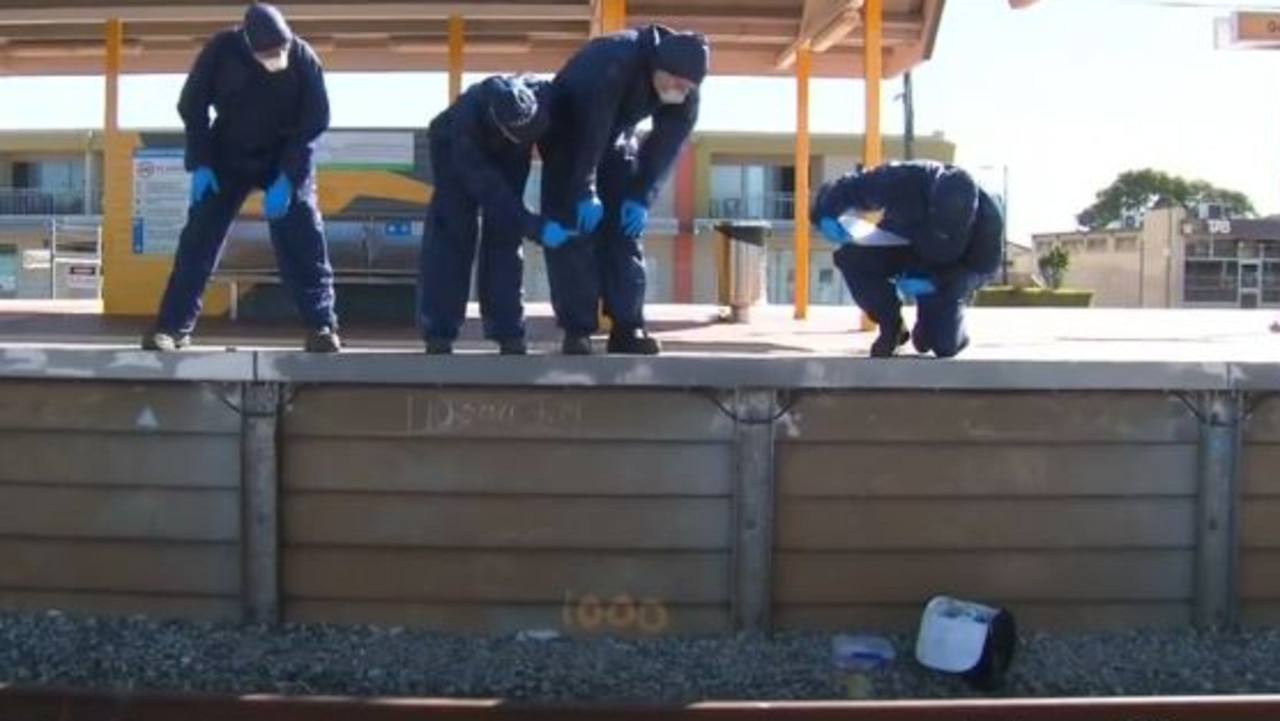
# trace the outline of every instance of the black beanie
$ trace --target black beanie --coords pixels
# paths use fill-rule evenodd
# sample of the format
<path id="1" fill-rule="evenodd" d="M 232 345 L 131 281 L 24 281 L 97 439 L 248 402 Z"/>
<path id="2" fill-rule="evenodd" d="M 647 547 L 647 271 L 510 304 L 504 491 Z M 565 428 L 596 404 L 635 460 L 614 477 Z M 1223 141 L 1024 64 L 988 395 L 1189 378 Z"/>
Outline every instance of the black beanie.
<path id="1" fill-rule="evenodd" d="M 282 13 L 272 5 L 264 3 L 255 3 L 248 8 L 245 14 L 243 24 L 246 37 L 251 50 L 256 53 L 277 49 L 291 42 L 293 35 Z"/>
<path id="2" fill-rule="evenodd" d="M 657 55 L 656 68 L 699 84 L 703 81 L 708 71 L 709 61 L 709 45 L 704 35 L 688 31 L 669 35 L 661 39 L 657 47 Z"/>
<path id="3" fill-rule="evenodd" d="M 546 114 L 539 115 L 537 97 L 519 77 L 498 79 L 495 90 L 490 96 L 490 109 L 493 119 L 506 133 L 522 142 L 533 142 L 541 133 L 543 123 L 539 122 Z"/>

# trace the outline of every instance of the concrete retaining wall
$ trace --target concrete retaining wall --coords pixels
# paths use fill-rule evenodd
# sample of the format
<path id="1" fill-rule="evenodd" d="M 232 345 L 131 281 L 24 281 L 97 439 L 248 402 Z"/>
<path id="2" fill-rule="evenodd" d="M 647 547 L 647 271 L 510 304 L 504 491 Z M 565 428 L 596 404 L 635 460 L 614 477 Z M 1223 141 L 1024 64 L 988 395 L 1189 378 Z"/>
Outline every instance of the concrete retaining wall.
<path id="1" fill-rule="evenodd" d="M 418 625 L 457 631 L 499 632 L 548 627 L 576 633 L 655 633 L 782 629 L 910 628 L 930 595 L 947 593 L 1006 604 L 1028 628 L 1083 629 L 1274 624 L 1280 613 L 1280 417 L 1280 373 L 1269 366 L 1221 364 L 858 361 L 812 358 L 511 358 L 372 353 L 325 357 L 286 352 L 194 352 L 164 356 L 130 351 L 6 349 L 0 363 L 0 607 L 218 618 Z"/>

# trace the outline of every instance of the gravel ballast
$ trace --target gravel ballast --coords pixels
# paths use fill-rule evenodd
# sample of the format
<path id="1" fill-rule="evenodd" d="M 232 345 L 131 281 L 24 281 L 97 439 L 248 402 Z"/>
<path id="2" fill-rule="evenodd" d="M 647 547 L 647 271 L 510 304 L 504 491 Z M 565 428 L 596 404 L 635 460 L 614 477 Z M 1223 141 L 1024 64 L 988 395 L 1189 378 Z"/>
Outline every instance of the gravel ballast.
<path id="1" fill-rule="evenodd" d="M 640 639 L 477 637 L 431 633 L 413 629 L 313 625 L 249 626 L 226 623 L 161 621 L 138 617 L 110 619 L 48 613 L 0 615 L 0 682 L 118 690 L 315 695 L 485 697 L 538 700 L 687 702 L 697 700 L 828 700 L 848 697 L 848 676 L 833 665 L 830 634 L 778 634 L 769 639 L 727 636 Z M 1002 696 L 1079 696 L 1280 693 L 1280 630 L 1256 630 L 1230 634 L 1160 631 L 1081 635 L 1027 634 L 1022 638 Z M 980 696 L 958 678 L 921 668 L 913 659 L 911 636 L 890 636 L 898 657 L 872 676 L 874 698 L 940 698 Z"/>

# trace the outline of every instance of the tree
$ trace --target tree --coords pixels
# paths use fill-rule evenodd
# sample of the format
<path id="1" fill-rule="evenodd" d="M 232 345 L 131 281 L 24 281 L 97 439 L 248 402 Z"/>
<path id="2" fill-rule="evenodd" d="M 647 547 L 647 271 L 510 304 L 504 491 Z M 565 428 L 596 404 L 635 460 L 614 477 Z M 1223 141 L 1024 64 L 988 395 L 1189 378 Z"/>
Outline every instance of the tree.
<path id="1" fill-rule="evenodd" d="M 1102 229 L 1130 214 L 1139 216 L 1153 207 L 1172 204 L 1189 209 L 1202 202 L 1222 203 L 1228 217 L 1246 217 L 1256 214 L 1249 197 L 1240 192 L 1216 187 L 1203 180 L 1189 180 L 1150 169 L 1123 172 L 1108 186 L 1096 194 L 1095 202 L 1076 216 L 1079 226 L 1092 230 Z"/>
<path id="2" fill-rule="evenodd" d="M 1060 289 L 1065 279 L 1065 275 L 1070 263 L 1070 254 L 1066 249 L 1060 246 L 1055 246 L 1037 259 L 1037 263 L 1040 273 L 1046 284 L 1052 290 Z"/>

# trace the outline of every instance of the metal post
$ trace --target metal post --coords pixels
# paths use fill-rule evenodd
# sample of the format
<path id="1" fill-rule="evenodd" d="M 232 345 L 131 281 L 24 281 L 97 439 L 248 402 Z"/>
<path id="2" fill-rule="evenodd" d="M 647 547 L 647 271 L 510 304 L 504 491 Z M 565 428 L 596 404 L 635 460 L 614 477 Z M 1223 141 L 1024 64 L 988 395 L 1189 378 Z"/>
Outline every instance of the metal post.
<path id="1" fill-rule="evenodd" d="M 58 222 L 56 218 L 49 219 L 49 240 L 48 257 L 49 263 L 50 299 L 55 300 L 57 295 L 56 284 L 57 280 L 56 267 Z"/>
<path id="2" fill-rule="evenodd" d="M 912 74 L 910 70 L 906 70 L 903 77 L 903 91 L 902 95 L 904 115 L 904 137 L 903 144 L 905 160 L 912 160 L 914 156 L 914 143 L 915 131 Z"/>
<path id="3" fill-rule="evenodd" d="M 1197 500 L 1193 614 L 1194 625 L 1202 631 L 1232 627 L 1238 622 L 1239 600 L 1237 581 L 1238 513 L 1240 499 L 1238 473 L 1239 466 L 1241 401 L 1238 393 L 1212 392 L 1204 395 L 1200 404 L 1200 438 L 1198 460 L 1198 496 Z"/>
<path id="4" fill-rule="evenodd" d="M 1002 165 L 1002 186 L 1004 221 L 1002 232 L 1001 258 L 1002 284 L 1005 288 L 1009 285 L 1007 252 L 1009 243 L 1008 230 L 1010 212 L 1009 195 L 1008 168 L 1007 163 Z"/>
<path id="5" fill-rule="evenodd" d="M 741 390 L 736 393 L 734 456 L 734 509 L 735 531 L 733 551 L 733 580 L 731 605 L 734 627 L 740 631 L 767 632 L 771 627 L 774 491 L 774 419 L 776 404 L 775 392 L 768 390 Z"/>
<path id="6" fill-rule="evenodd" d="M 81 191 L 82 195 L 82 208 L 81 215 L 94 215 L 92 194 L 93 182 L 93 158 L 92 141 L 93 135 L 90 131 L 86 136 L 86 145 L 83 160 L 83 166 L 84 178 Z"/>
<path id="7" fill-rule="evenodd" d="M 279 574 L 280 570 L 279 535 L 279 472 L 277 437 L 279 413 L 279 386 L 267 383 L 246 383 L 241 386 L 241 410 L 242 414 L 241 451 L 242 605 L 243 620 L 253 623 L 277 623 L 280 618 Z"/>

